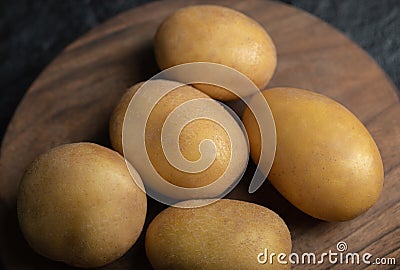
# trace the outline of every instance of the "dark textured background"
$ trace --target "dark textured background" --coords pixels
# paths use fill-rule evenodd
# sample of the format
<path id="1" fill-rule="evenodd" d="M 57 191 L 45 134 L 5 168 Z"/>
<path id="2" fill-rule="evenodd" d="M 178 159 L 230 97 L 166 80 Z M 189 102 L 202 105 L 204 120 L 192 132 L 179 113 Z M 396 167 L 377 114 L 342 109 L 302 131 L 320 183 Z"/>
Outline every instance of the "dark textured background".
<path id="1" fill-rule="evenodd" d="M 105 20 L 127 9 L 149 2 L 149 0 L 5 0 L 0 0 L 0 130 L 0 139 L 2 138 L 8 123 L 15 109 L 28 87 L 45 66 L 66 46 L 81 35 Z M 398 88 L 400 88 L 400 0 L 284 0 L 284 2 L 291 4 L 307 11 L 319 17 L 339 29 L 371 54 L 392 79 Z"/>

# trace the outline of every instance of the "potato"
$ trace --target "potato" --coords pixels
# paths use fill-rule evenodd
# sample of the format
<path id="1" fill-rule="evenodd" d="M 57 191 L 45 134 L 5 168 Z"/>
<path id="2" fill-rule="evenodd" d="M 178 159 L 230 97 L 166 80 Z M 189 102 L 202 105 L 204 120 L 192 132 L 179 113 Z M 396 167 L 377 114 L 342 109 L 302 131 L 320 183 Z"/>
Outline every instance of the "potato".
<path id="1" fill-rule="evenodd" d="M 291 240 L 289 231 L 283 220 L 275 213 L 265 207 L 242 201 L 223 199 L 212 204 L 199 208 L 179 208 L 171 207 L 163 211 L 152 221 L 147 230 L 145 242 L 146 254 L 154 269 L 221 269 L 289 269 L 291 264 L 280 264 L 276 260 L 267 266 L 259 263 L 257 259 L 265 260 L 264 255 L 258 255 L 267 249 L 269 255 L 283 253 L 289 256 L 291 249 Z M 282 260 L 288 261 L 288 257 Z"/>
<path id="2" fill-rule="evenodd" d="M 92 143 L 74 143 L 57 147 L 39 156 L 28 168 L 23 177 L 19 188 L 17 206 L 20 227 L 27 241 L 34 250 L 45 257 L 74 266 L 83 267 L 97 267 L 110 263 L 123 255 L 135 242 L 141 233 L 145 221 L 147 203 L 145 193 L 134 183 L 123 158 L 116 152 Z"/>
<path id="3" fill-rule="evenodd" d="M 122 136 L 123 123 L 126 112 L 129 104 L 136 92 L 140 87 L 144 83 L 142 82 L 136 84 L 130 88 L 124 94 L 118 103 L 113 112 L 110 119 L 109 128 L 109 134 L 112 147 L 122 155 L 123 155 Z"/>
<path id="4" fill-rule="evenodd" d="M 230 114 L 218 103 L 205 94 L 191 86 L 180 86 L 162 97 L 152 110 L 147 120 L 145 131 L 145 137 L 146 151 L 152 165 L 163 179 L 179 187 L 194 188 L 204 187 L 218 180 L 222 183 L 209 198 L 222 192 L 238 178 L 246 168 L 249 152 L 244 132 Z M 208 114 L 210 118 L 193 119 L 179 131 L 179 150 L 184 158 L 189 161 L 194 162 L 201 158 L 199 147 L 204 140 L 208 140 L 214 143 L 216 151 L 214 161 L 203 170 L 195 173 L 179 169 L 172 165 L 166 157 L 165 152 L 167 143 L 162 144 L 161 135 L 167 119 L 175 109 L 184 107 L 186 102 L 200 100 L 204 105 L 201 109 L 202 113 Z M 134 95 L 141 84 L 136 84 L 124 95 L 113 114 L 110 123 L 110 135 L 112 144 L 118 151 L 122 152 L 122 124 L 130 100 Z M 152 94 L 157 95 L 163 87 L 179 84 L 176 82 L 161 80 L 150 81 L 150 88 L 158 90 L 152 93 L 146 92 L 146 99 L 135 106 L 139 113 L 153 104 L 146 104 Z M 151 184 L 153 180 L 151 174 L 147 174 L 152 170 L 145 168 L 137 168 L 140 172 L 144 182 L 165 195 L 166 189 L 156 183 Z M 191 118 L 190 113 L 196 111 L 190 105 L 188 112 L 178 114 L 179 119 Z M 223 127 L 213 119 L 218 116 L 226 120 Z M 135 131 L 139 128 L 129 121 L 127 129 L 128 134 L 130 129 Z M 174 129 L 179 130 L 181 124 L 172 120 Z M 174 141 L 174 135 L 167 133 L 168 142 Z M 131 146 L 133 153 L 140 151 L 135 146 Z M 236 155 L 233 154 L 232 139 L 234 139 L 235 151 Z M 135 114 L 135 118 L 144 118 L 145 116 Z M 127 138 L 138 138 L 130 134 Z M 227 129 L 231 131 L 231 136 L 227 133 Z M 210 101 L 207 104 L 204 100 Z"/>
<path id="5" fill-rule="evenodd" d="M 156 60 L 161 70 L 180 64 L 194 62 L 211 62 L 226 65 L 243 73 L 261 89 L 265 87 L 270 80 L 275 70 L 277 61 L 276 50 L 272 40 L 266 31 L 256 21 L 237 11 L 225 7 L 212 5 L 198 5 L 180 9 L 171 15 L 160 25 L 156 34 L 154 43 Z M 223 88 L 202 84 L 195 84 L 196 87 L 215 99 L 230 100 L 238 98 L 234 94 Z"/>
<path id="6" fill-rule="evenodd" d="M 377 146 L 368 131 L 358 119 L 342 105 L 323 95 L 304 90 L 292 88 L 274 88 L 262 92 L 270 107 L 276 123 L 277 141 L 276 156 L 268 177 L 270 181 L 283 196 L 299 209 L 312 216 L 326 221 L 344 221 L 354 218 L 369 209 L 377 200 L 381 192 L 384 176 L 382 161 Z M 260 154 L 260 134 L 253 115 L 247 108 L 243 116 L 243 121 L 249 136 L 252 158 L 257 164 Z"/>

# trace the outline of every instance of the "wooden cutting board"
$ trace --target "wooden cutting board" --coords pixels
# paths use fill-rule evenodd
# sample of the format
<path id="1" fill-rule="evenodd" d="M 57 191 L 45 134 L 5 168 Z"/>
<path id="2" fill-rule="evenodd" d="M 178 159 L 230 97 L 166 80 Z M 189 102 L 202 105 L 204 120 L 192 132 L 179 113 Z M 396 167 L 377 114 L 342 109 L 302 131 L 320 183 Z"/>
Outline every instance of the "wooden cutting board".
<path id="1" fill-rule="evenodd" d="M 97 27 L 67 47 L 41 74 L 32 85 L 21 102 L 9 126 L 1 148 L 0 208 L 1 218 L 1 258 L 6 269 L 70 269 L 65 265 L 50 261 L 34 253 L 24 240 L 18 227 L 15 202 L 18 184 L 25 168 L 37 155 L 53 147 L 64 143 L 90 141 L 109 146 L 108 121 L 111 111 L 125 90 L 134 83 L 147 79 L 158 72 L 153 54 L 152 39 L 158 25 L 168 14 L 181 7 L 198 3 L 218 3 L 244 12 L 262 24 L 272 36 L 278 51 L 278 68 L 270 86 L 292 86 L 305 88 L 326 94 L 348 107 L 367 127 L 375 139 L 382 154 L 386 174 L 383 192 L 378 202 L 366 213 L 351 221 L 339 223 L 330 223 L 316 220 L 297 210 L 274 190 L 268 182 L 261 189 L 252 195 L 246 193 L 249 176 L 255 165 L 250 163 L 248 175 L 229 197 L 255 202 L 276 211 L 287 223 L 292 235 L 294 252 L 313 252 L 319 255 L 329 250 L 336 251 L 336 245 L 340 240 L 347 243 L 349 252 L 371 253 L 376 257 L 396 257 L 399 266 L 400 259 L 400 103 L 394 86 L 383 72 L 365 52 L 342 34 L 318 19 L 302 11 L 276 2 L 256 0 L 244 1 L 188 1 L 178 0 L 156 2 L 123 13 Z M 150 269 L 144 250 L 143 233 L 136 245 L 122 258 L 104 269 Z M 150 199 L 146 226 L 164 206 Z M 313 265 L 317 269 L 361 269 L 366 266 L 326 265 Z M 296 265 L 294 269 L 310 269 L 310 265 Z M 391 269 L 395 266 L 382 267 L 378 269 Z"/>

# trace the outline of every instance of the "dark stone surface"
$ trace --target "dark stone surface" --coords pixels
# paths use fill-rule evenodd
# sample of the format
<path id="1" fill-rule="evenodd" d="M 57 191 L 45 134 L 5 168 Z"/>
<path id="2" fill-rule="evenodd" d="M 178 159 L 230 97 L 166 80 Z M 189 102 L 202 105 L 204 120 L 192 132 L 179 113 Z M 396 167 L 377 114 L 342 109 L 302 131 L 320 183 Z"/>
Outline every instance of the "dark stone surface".
<path id="1" fill-rule="evenodd" d="M 0 140 L 10 119 L 20 100 L 32 82 L 46 65 L 68 44 L 90 29 L 116 14 L 128 9 L 151 1 L 149 0 L 86 0 L 63 1 L 48 0 L 0 0 Z M 395 83 L 400 89 L 400 0 L 394 0 L 296 0 L 284 0 L 282 1 L 303 9 L 321 18 L 342 31 L 371 54 L 374 59 L 381 65 Z"/>

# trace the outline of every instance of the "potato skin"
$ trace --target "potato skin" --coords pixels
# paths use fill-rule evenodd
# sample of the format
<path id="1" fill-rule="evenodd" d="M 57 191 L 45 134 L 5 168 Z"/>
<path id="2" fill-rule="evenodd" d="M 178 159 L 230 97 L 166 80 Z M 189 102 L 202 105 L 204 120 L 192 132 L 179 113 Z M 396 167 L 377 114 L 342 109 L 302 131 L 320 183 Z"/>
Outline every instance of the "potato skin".
<path id="1" fill-rule="evenodd" d="M 123 121 L 130 102 L 133 97 L 137 91 L 141 86 L 144 82 L 141 82 L 134 85 L 127 90 L 121 98 L 117 105 L 114 109 L 112 114 L 110 118 L 109 127 L 109 135 L 112 147 L 123 156 L 122 135 Z"/>
<path id="2" fill-rule="evenodd" d="M 197 5 L 180 9 L 167 18 L 159 27 L 155 36 L 154 43 L 156 60 L 161 70 L 180 64 L 194 62 L 211 62 L 226 65 L 243 73 L 261 89 L 265 87 L 270 80 L 275 70 L 277 61 L 276 49 L 271 38 L 262 26 L 252 19 L 237 11 L 225 7 L 212 5 Z M 209 85 L 199 84 L 194 86 L 215 99 L 226 100 L 236 99 L 237 96 L 222 88 Z"/>
<path id="3" fill-rule="evenodd" d="M 268 177 L 270 181 L 281 194 L 299 209 L 312 216 L 326 221 L 344 221 L 354 218 L 369 209 L 377 200 L 382 190 L 384 175 L 382 160 L 378 149 L 372 137 L 362 123 L 349 111 L 343 106 L 328 97 L 309 91 L 293 88 L 274 88 L 262 92 L 268 102 L 275 120 L 277 132 L 277 144 L 275 160 Z M 243 116 L 243 121 L 249 136 L 252 158 L 257 164 L 260 154 L 260 135 L 253 116 L 247 108 Z"/>
<path id="4" fill-rule="evenodd" d="M 185 158 L 191 161 L 197 161 L 200 157 L 199 146 L 202 140 L 208 139 L 214 142 L 216 147 L 216 157 L 214 162 L 206 169 L 197 173 L 189 173 L 178 169 L 171 165 L 165 156 L 161 141 L 161 134 L 162 128 L 168 116 L 179 106 L 188 101 L 199 99 L 212 99 L 208 96 L 190 85 L 184 85 L 173 90 L 160 99 L 151 112 L 146 124 L 145 135 L 146 150 L 150 160 L 157 171 L 165 180 L 180 187 L 193 188 L 203 187 L 214 182 L 225 174 L 230 162 L 234 162 L 239 163 L 238 160 L 247 160 L 248 156 L 248 150 L 247 145 L 234 145 L 238 148 L 243 149 L 240 159 L 233 161 L 231 160 L 232 152 L 231 141 L 227 133 L 224 128 L 214 121 L 212 121 L 213 115 L 210 115 L 210 119 L 196 119 L 185 126 L 180 134 L 179 139 L 180 150 Z M 125 93 L 116 107 L 112 115 L 110 122 L 110 137 L 114 149 L 121 153 L 123 152 L 122 145 L 122 131 L 124 118 L 130 101 L 134 95 L 143 83 L 143 82 L 134 85 Z M 232 169 L 232 182 L 242 173 L 245 168 L 244 163 L 237 166 Z M 243 142 L 245 142 L 244 134 L 238 129 L 243 137 Z M 156 82 L 162 85 L 164 81 L 160 80 Z M 227 186 L 219 186 L 223 191 Z M 216 101 L 214 106 L 220 106 Z M 158 87 L 156 83 L 154 87 Z"/>
<path id="5" fill-rule="evenodd" d="M 231 141 L 227 133 L 219 124 L 207 119 L 198 119 L 193 121 L 184 127 L 179 137 L 179 145 L 183 156 L 188 160 L 195 161 L 200 158 L 200 153 L 198 149 L 201 141 L 208 138 L 216 144 L 216 158 L 212 165 L 203 171 L 198 173 L 188 173 L 175 168 L 169 163 L 164 154 L 161 142 L 161 129 L 169 114 L 177 107 L 187 101 L 203 98 L 211 98 L 198 90 L 190 86 L 183 86 L 172 91 L 162 98 L 150 114 L 146 128 L 146 150 L 153 165 L 157 171 L 164 179 L 173 184 L 181 187 L 194 188 L 205 186 L 214 182 L 225 173 L 231 161 Z M 244 168 L 237 168 L 236 176 L 240 175 Z"/>
<path id="6" fill-rule="evenodd" d="M 268 248 L 268 252 L 291 254 L 291 240 L 289 231 L 282 219 L 272 211 L 259 205 L 241 201 L 223 199 L 209 205 L 199 208 L 181 208 L 169 207 L 158 215 L 151 223 L 147 229 L 145 243 L 147 257 L 155 269 L 238 269 L 289 269 L 291 264 L 281 264 L 277 263 L 265 265 L 257 263 L 257 255 Z"/>
<path id="7" fill-rule="evenodd" d="M 121 257 L 135 242 L 141 233 L 145 221 L 147 203 L 145 194 L 134 182 L 130 175 L 123 158 L 118 153 L 98 145 L 90 143 L 75 143 L 56 147 L 38 157 L 28 168 L 20 184 L 17 205 L 18 215 L 20 227 L 27 241 L 34 250 L 45 257 L 74 266 L 89 268 L 105 265 Z"/>

